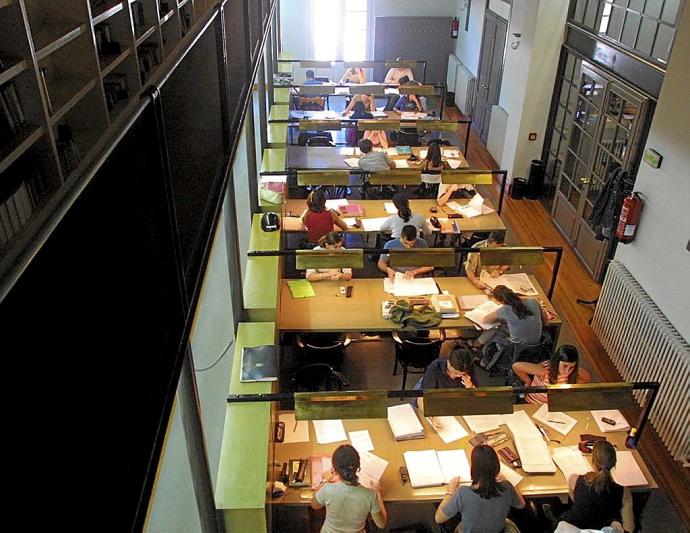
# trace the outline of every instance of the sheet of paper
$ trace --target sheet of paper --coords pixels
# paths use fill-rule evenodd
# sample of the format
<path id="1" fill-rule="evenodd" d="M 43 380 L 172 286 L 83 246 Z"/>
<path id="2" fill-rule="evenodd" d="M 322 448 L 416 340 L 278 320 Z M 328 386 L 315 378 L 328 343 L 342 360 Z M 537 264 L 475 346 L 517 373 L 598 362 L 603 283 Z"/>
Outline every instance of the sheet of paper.
<path id="1" fill-rule="evenodd" d="M 352 217 L 345 217 L 344 216 L 343 221 L 347 224 L 348 228 L 351 228 L 355 226 L 357 221 L 356 218 Z"/>
<path id="2" fill-rule="evenodd" d="M 416 112 L 415 114 L 416 118 L 423 119 L 427 117 L 429 115 L 425 112 Z"/>
<path id="3" fill-rule="evenodd" d="M 437 452 L 434 450 L 422 450 L 420 451 L 407 451 L 403 452 L 404 460 L 408 470 L 412 488 L 443 485 L 444 481 L 444 475 L 438 460 Z"/>
<path id="4" fill-rule="evenodd" d="M 400 118 L 402 120 L 415 120 L 419 117 L 417 117 L 417 113 L 413 112 L 402 112 Z"/>
<path id="5" fill-rule="evenodd" d="M 355 154 L 355 148 L 353 147 L 342 147 L 338 149 L 338 153 L 341 155 L 347 155 L 351 156 Z"/>
<path id="6" fill-rule="evenodd" d="M 265 176 L 260 176 L 260 182 L 261 184 L 266 183 L 286 183 L 287 179 L 287 175 L 263 175 Z"/>
<path id="7" fill-rule="evenodd" d="M 406 279 L 402 273 L 397 272 L 395 277 L 393 294 L 398 297 L 407 297 L 429 295 L 434 294 L 438 294 L 439 290 L 438 287 L 432 278 L 418 278 Z"/>
<path id="8" fill-rule="evenodd" d="M 359 159 L 357 158 L 349 158 L 344 160 L 344 163 L 350 167 L 351 168 L 357 168 Z"/>
<path id="9" fill-rule="evenodd" d="M 412 407 L 409 403 L 404 403 L 387 408 L 387 418 L 395 439 L 402 439 L 417 435 L 423 435 L 424 431 L 423 427 Z"/>
<path id="10" fill-rule="evenodd" d="M 331 472 L 332 466 L 332 461 L 330 456 L 310 456 L 311 478 L 311 489 L 317 489 L 323 480 L 323 474 Z"/>
<path id="11" fill-rule="evenodd" d="M 463 206 L 460 206 L 459 211 L 467 218 L 473 218 L 479 216 L 483 214 L 483 209 L 482 211 L 484 200 L 480 194 L 476 193 L 472 198 L 469 203 Z"/>
<path id="12" fill-rule="evenodd" d="M 500 465 L 500 471 L 504 478 L 508 481 L 515 487 L 524 479 L 524 477 L 511 468 L 505 464 L 501 462 Z"/>
<path id="13" fill-rule="evenodd" d="M 444 483 L 449 483 L 452 478 L 459 477 L 461 481 L 466 481 L 471 480 L 470 467 L 465 450 L 445 450 L 436 452 L 438 460 L 444 479 Z"/>
<path id="14" fill-rule="evenodd" d="M 462 208 L 461 204 L 458 203 L 454 201 L 453 201 L 446 203 L 446 206 L 456 212 L 460 212 Z"/>
<path id="15" fill-rule="evenodd" d="M 349 204 L 347 199 L 328 199 L 330 200 L 326 200 L 326 208 L 328 209 L 339 210 L 340 207 L 345 206 Z"/>
<path id="16" fill-rule="evenodd" d="M 308 421 L 296 421 L 294 413 L 281 413 L 279 416 L 279 421 L 283 422 L 285 426 L 285 434 L 284 443 L 306 442 L 310 441 L 309 436 Z"/>
<path id="17" fill-rule="evenodd" d="M 335 93 L 333 94 L 340 95 L 349 95 L 349 88 L 347 87 L 335 87 Z"/>
<path id="18" fill-rule="evenodd" d="M 450 158 L 446 160 L 451 169 L 457 169 L 461 167 L 462 161 L 459 159 Z"/>
<path id="19" fill-rule="evenodd" d="M 481 327 L 482 329 L 486 330 L 491 329 L 499 325 L 499 322 L 487 322 L 485 319 L 488 314 L 494 312 L 502 306 L 494 301 L 489 300 L 479 306 L 465 313 L 465 317 Z"/>
<path id="20" fill-rule="evenodd" d="M 378 218 L 362 218 L 362 223 L 364 230 L 369 232 L 376 231 L 380 231 L 381 226 L 384 221 L 387 220 L 387 217 L 380 217 Z"/>
<path id="21" fill-rule="evenodd" d="M 560 412 L 549 412 L 547 404 L 542 404 L 538 410 L 533 414 L 533 418 L 553 430 L 565 436 L 576 426 L 577 420 L 567 414 Z"/>
<path id="22" fill-rule="evenodd" d="M 396 168 L 409 168 L 409 165 L 407 160 L 403 160 L 398 159 L 394 160 L 394 161 Z"/>
<path id="23" fill-rule="evenodd" d="M 360 453 L 374 450 L 374 446 L 372 441 L 368 430 L 357 431 L 349 432 L 349 435 L 352 446 Z"/>
<path id="24" fill-rule="evenodd" d="M 315 292 L 310 282 L 306 280 L 288 280 L 287 284 L 293 298 L 297 299 L 302 298 L 315 297 Z"/>
<path id="25" fill-rule="evenodd" d="M 419 159 L 424 159 L 427 157 L 428 151 L 429 150 L 424 149 L 419 151 Z"/>
<path id="26" fill-rule="evenodd" d="M 389 462 L 367 451 L 360 451 L 360 464 L 361 468 L 359 474 L 359 481 L 364 486 L 375 490 Z"/>
<path id="27" fill-rule="evenodd" d="M 601 432 L 627 431 L 630 427 L 622 413 L 618 410 L 593 410 L 591 413 L 595 421 Z M 607 424 L 602 421 L 602 417 L 610 419 L 616 422 L 615 426 Z"/>
<path id="28" fill-rule="evenodd" d="M 592 471 L 592 467 L 578 449 L 573 449 L 569 447 L 558 447 L 551 450 L 552 456 L 554 461 L 563 474 L 567 482 L 572 475 L 582 475 L 588 472 Z"/>
<path id="29" fill-rule="evenodd" d="M 460 154 L 458 150 L 456 149 L 442 149 L 442 154 L 444 158 L 459 158 Z"/>
<path id="30" fill-rule="evenodd" d="M 628 487 L 643 486 L 648 485 L 648 482 L 640 468 L 632 452 L 630 451 L 617 451 L 617 463 L 612 472 L 614 480 L 621 485 Z"/>
<path id="31" fill-rule="evenodd" d="M 387 117 L 387 113 L 385 111 L 381 110 L 379 110 L 371 112 L 374 118 L 385 118 Z"/>
<path id="32" fill-rule="evenodd" d="M 469 434 L 454 416 L 437 416 L 435 417 L 426 417 L 426 419 L 446 444 L 464 438 Z"/>
<path id="33" fill-rule="evenodd" d="M 493 278 L 489 273 L 484 270 L 482 270 L 480 274 L 480 279 L 484 284 L 493 289 L 498 285 L 504 285 L 520 295 L 531 296 L 537 296 L 538 294 L 531 281 L 526 273 L 510 274 L 503 274 L 496 278 Z"/>
<path id="34" fill-rule="evenodd" d="M 387 87 L 384 89 L 384 93 L 387 94 L 399 94 L 399 92 L 398 88 L 394 87 Z"/>
<path id="35" fill-rule="evenodd" d="M 386 213 L 391 214 L 397 214 L 397 209 L 393 203 L 391 202 L 384 202 L 384 206 Z"/>
<path id="36" fill-rule="evenodd" d="M 316 436 L 317 442 L 320 444 L 326 444 L 348 440 L 343 424 L 341 420 L 312 420 Z"/>
<path id="37" fill-rule="evenodd" d="M 526 473 L 551 473 L 556 472 L 556 466 L 551 459 L 548 447 L 541 434 L 529 416 L 525 411 L 517 411 L 512 414 L 502 415 L 505 422 L 513 435 L 514 443 L 520 457 L 523 469 Z"/>
<path id="38" fill-rule="evenodd" d="M 466 415 L 462 417 L 470 430 L 475 433 L 481 433 L 489 431 L 497 430 L 501 424 L 503 424 L 503 415 Z"/>
<path id="39" fill-rule="evenodd" d="M 485 303 L 489 301 L 487 295 L 482 294 L 480 295 L 464 295 L 458 297 L 459 303 L 462 309 L 468 309 L 466 310 L 474 309 Z"/>
<path id="40" fill-rule="evenodd" d="M 391 156 L 395 156 L 398 155 L 398 152 L 396 147 L 391 147 L 387 148 L 387 155 Z"/>

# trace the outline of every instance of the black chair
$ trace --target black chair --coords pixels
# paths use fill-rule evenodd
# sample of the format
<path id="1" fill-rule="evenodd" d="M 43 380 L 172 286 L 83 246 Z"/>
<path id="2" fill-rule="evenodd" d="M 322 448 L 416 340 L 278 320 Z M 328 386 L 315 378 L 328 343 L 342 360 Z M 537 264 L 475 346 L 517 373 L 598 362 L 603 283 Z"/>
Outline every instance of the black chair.
<path id="1" fill-rule="evenodd" d="M 293 390 L 297 392 L 326 391 L 340 391 L 347 390 L 349 383 L 343 374 L 337 371 L 330 365 L 323 363 L 313 363 L 300 368 L 297 370 L 293 379 Z"/>
<path id="2" fill-rule="evenodd" d="M 441 347 L 446 338 L 445 331 L 442 327 L 439 331 L 439 338 L 424 337 L 420 335 L 411 336 L 407 336 L 403 333 L 395 331 L 392 334 L 395 344 L 395 358 L 393 375 L 396 375 L 399 363 L 403 370 L 402 390 L 406 387 L 407 373 L 416 374 L 423 374 L 429 364 L 439 357 Z"/>
<path id="3" fill-rule="evenodd" d="M 311 147 L 333 147 L 334 145 L 328 137 L 319 135 L 308 138 L 306 142 L 306 146 Z"/>
<path id="4" fill-rule="evenodd" d="M 324 363 L 337 369 L 341 368 L 346 348 L 350 344 L 351 340 L 347 335 L 336 333 L 314 333 L 310 334 L 298 334 L 296 337 L 296 343 L 299 350 L 299 360 L 304 366 L 315 363 Z"/>

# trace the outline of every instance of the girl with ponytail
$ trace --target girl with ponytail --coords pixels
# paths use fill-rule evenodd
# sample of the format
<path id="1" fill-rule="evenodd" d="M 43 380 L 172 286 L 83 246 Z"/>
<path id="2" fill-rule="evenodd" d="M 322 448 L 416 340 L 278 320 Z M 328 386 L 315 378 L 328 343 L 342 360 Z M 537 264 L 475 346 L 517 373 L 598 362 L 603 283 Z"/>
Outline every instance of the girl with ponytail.
<path id="1" fill-rule="evenodd" d="M 622 522 L 622 528 L 631 533 L 635 528 L 631 494 L 628 488 L 623 487 L 614 481 L 611 472 L 616 464 L 616 450 L 608 441 L 596 441 L 592 453 L 592 461 L 595 471 L 582 475 L 574 475 L 569 479 L 570 495 L 573 501 L 573 506 L 567 511 L 561 515 L 560 519 L 581 529 L 601 529 L 607 526 L 614 526 L 613 522 Z"/>
<path id="2" fill-rule="evenodd" d="M 424 238 L 427 239 L 431 232 L 423 215 L 413 213 L 411 209 L 409 199 L 404 194 L 395 194 L 392 199 L 393 204 L 397 210 L 397 214 L 391 215 L 381 224 L 381 231 L 385 233 L 390 232 L 393 239 L 399 238 L 403 227 L 408 225 L 412 225 L 419 231 L 421 230 Z"/>
<path id="3" fill-rule="evenodd" d="M 387 523 L 387 512 L 384 505 L 380 488 L 373 489 L 364 487 L 359 483 L 358 472 L 360 468 L 360 458 L 358 453 L 351 445 L 341 445 L 334 452 L 332 458 L 332 468 L 330 473 L 325 474 L 321 485 L 316 491 L 311 503 L 312 509 L 320 509 L 326 506 L 326 517 L 320 533 L 357 532 L 363 532 L 367 517 L 370 513 L 373 520 L 378 527 L 384 529 Z"/>

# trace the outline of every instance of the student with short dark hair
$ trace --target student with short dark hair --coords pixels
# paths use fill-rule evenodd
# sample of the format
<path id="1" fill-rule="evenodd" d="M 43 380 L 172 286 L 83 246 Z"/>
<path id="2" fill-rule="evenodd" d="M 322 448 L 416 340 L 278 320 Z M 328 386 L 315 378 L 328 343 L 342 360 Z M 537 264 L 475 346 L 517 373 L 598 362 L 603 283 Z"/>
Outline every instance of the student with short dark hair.
<path id="1" fill-rule="evenodd" d="M 461 514 L 463 519 L 458 529 L 464 533 L 499 533 L 503 531 L 510 507 L 520 509 L 525 506 L 525 502 L 519 491 L 506 480 L 499 481 L 500 466 L 497 454 L 491 446 L 479 445 L 472 450 L 471 459 L 471 470 L 472 486 L 459 486 L 459 478 L 453 478 L 450 482 L 445 496 L 436 511 L 435 518 L 436 522 L 440 524 L 446 522 L 456 515 Z"/>
<path id="2" fill-rule="evenodd" d="M 427 248 L 427 244 L 425 240 L 417 237 L 417 228 L 412 225 L 406 225 L 402 228 L 400 237 L 386 242 L 384 246 L 385 250 L 400 249 Z M 433 271 L 433 267 L 429 266 L 413 267 L 397 267 L 394 269 L 389 266 L 389 254 L 382 254 L 379 259 L 377 266 L 383 272 L 388 275 L 389 279 L 394 280 L 396 272 L 404 273 L 405 278 L 411 279 Z"/>
<path id="3" fill-rule="evenodd" d="M 321 237 L 332 231 L 334 224 L 345 231 L 348 227 L 336 211 L 326 208 L 326 196 L 321 187 L 317 187 L 307 196 L 307 208 L 302 214 L 301 219 L 304 225 L 307 229 L 307 240 L 311 243 L 317 243 Z"/>
<path id="4" fill-rule="evenodd" d="M 414 386 L 415 390 L 441 389 L 464 388 L 475 388 L 477 385 L 477 380 L 475 375 L 473 361 L 474 357 L 471 351 L 463 344 L 457 343 L 451 351 L 448 357 L 440 357 L 429 364 L 423 376 Z M 423 399 L 418 397 L 417 405 L 421 413 L 423 411 Z"/>
<path id="5" fill-rule="evenodd" d="M 424 108 L 418 96 L 413 94 L 401 94 L 392 109 L 398 114 L 405 112 L 424 111 Z M 410 85 L 410 80 L 406 77 L 400 78 L 400 85 Z"/>
<path id="6" fill-rule="evenodd" d="M 465 272 L 468 278 L 473 285 L 480 289 L 487 289 L 486 285 L 480 280 L 481 271 L 485 270 L 494 278 L 496 278 L 510 269 L 510 265 L 482 265 L 480 257 L 480 253 L 467 253 L 468 257 L 464 264 Z M 473 245 L 472 248 L 484 248 L 505 247 L 505 233 L 500 231 L 494 231 L 489 234 L 488 238 Z"/>
<path id="7" fill-rule="evenodd" d="M 326 508 L 326 516 L 325 521 L 321 529 L 321 533 L 363 532 L 367 518 L 370 514 L 374 522 L 379 528 L 385 528 L 387 523 L 387 513 L 379 486 L 374 490 L 360 485 L 357 473 L 360 468 L 360 458 L 358 453 L 351 445 L 340 445 L 333 454 L 331 472 L 324 474 L 324 479 L 314 494 L 311 504 L 312 509 Z"/>
<path id="8" fill-rule="evenodd" d="M 363 139 L 359 141 L 358 146 L 362 155 L 359 160 L 358 163 L 359 168 L 368 172 L 386 171 L 387 170 L 396 168 L 394 164 L 385 152 L 373 151 L 373 146 L 371 141 L 367 139 Z"/>
<path id="9" fill-rule="evenodd" d="M 321 82 L 315 79 L 315 74 L 313 70 L 310 69 L 305 71 L 305 80 L 302 85 L 319 85 L 322 83 Z"/>

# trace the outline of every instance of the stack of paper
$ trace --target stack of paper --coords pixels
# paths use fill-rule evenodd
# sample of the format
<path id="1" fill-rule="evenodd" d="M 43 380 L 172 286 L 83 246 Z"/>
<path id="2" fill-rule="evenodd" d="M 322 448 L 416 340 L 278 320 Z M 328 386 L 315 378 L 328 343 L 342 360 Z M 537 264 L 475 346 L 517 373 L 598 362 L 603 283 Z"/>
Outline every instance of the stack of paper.
<path id="1" fill-rule="evenodd" d="M 485 319 L 491 313 L 499 309 L 502 306 L 493 301 L 489 300 L 477 307 L 465 313 L 465 317 L 473 322 L 485 330 L 491 329 L 499 325 L 499 322 L 486 322 Z"/>
<path id="2" fill-rule="evenodd" d="M 469 464 L 464 450 L 448 450 L 444 451 L 424 450 L 422 451 L 407 451 L 403 453 L 404 458 L 409 474 L 411 484 L 413 488 L 436 486 L 449 483 L 455 476 L 466 481 L 471 479 Z"/>
<path id="3" fill-rule="evenodd" d="M 349 203 L 347 199 L 330 199 L 326 201 L 326 205 L 324 206 L 328 209 L 331 209 L 336 211 L 340 211 L 344 207 L 348 206 Z"/>
<path id="4" fill-rule="evenodd" d="M 528 296 L 537 296 L 538 293 L 532 284 L 531 281 L 526 273 L 510 274 L 503 274 L 496 278 L 493 278 L 489 273 L 484 270 L 482 270 L 480 274 L 480 280 L 488 287 L 492 289 L 499 285 L 503 285 L 509 288 L 515 293 Z"/>
<path id="5" fill-rule="evenodd" d="M 467 310 L 474 309 L 487 302 L 488 298 L 486 295 L 483 294 L 479 295 L 467 295 L 459 296 L 458 298 L 461 308 Z"/>
<path id="6" fill-rule="evenodd" d="M 409 403 L 388 407 L 388 413 L 387 418 L 393 434 L 396 441 L 420 438 L 424 438 L 424 430 L 422 425 L 412 407 Z"/>
<path id="7" fill-rule="evenodd" d="M 453 416 L 437 416 L 435 417 L 426 417 L 427 420 L 446 444 L 463 438 L 469 435 L 467 432 L 457 419 Z"/>
<path id="8" fill-rule="evenodd" d="M 362 223 L 364 230 L 370 232 L 376 231 L 380 231 L 381 226 L 383 222 L 387 220 L 387 217 L 380 217 L 378 218 L 363 218 Z"/>
<path id="9" fill-rule="evenodd" d="M 521 460 L 523 470 L 528 473 L 556 473 L 556 467 L 551 458 L 548 447 L 543 439 L 541 434 L 525 411 L 518 411 L 512 414 L 503 415 L 503 420 L 508 426 L 513 436 L 514 443 Z"/>
<path id="10" fill-rule="evenodd" d="M 279 416 L 279 421 L 283 422 L 285 430 L 283 443 L 308 442 L 309 440 L 309 436 L 308 421 L 296 421 L 294 413 L 281 413 Z"/>
<path id="11" fill-rule="evenodd" d="M 614 480 L 621 485 L 628 487 L 644 486 L 648 485 L 648 482 L 636 461 L 632 452 L 628 451 L 617 451 L 617 464 L 612 473 Z"/>
<path id="12" fill-rule="evenodd" d="M 471 431 L 475 433 L 481 433 L 489 431 L 497 430 L 502 423 L 503 425 L 503 419 L 502 415 L 465 415 L 464 418 L 465 422 Z"/>
<path id="13" fill-rule="evenodd" d="M 409 168 L 409 165 L 407 160 L 403 160 L 398 159 L 394 160 L 394 161 L 396 168 Z"/>
<path id="14" fill-rule="evenodd" d="M 386 213 L 391 214 L 397 214 L 398 210 L 392 202 L 386 202 L 385 201 L 384 206 Z"/>
<path id="15" fill-rule="evenodd" d="M 348 440 L 347 438 L 344 427 L 341 420 L 312 420 L 317 442 L 320 444 L 326 444 Z"/>
<path id="16" fill-rule="evenodd" d="M 592 467 L 577 448 L 565 447 L 558 447 L 552 450 L 553 459 L 559 468 L 563 473 L 567 482 L 573 475 L 582 475 L 592 471 Z"/>
<path id="17" fill-rule="evenodd" d="M 384 278 L 384 291 L 393 294 L 397 297 L 410 297 L 437 294 L 439 293 L 438 287 L 432 278 L 418 278 L 406 279 L 402 273 L 396 272 L 395 279 L 391 284 L 390 278 Z"/>
<path id="18" fill-rule="evenodd" d="M 565 436 L 574 428 L 577 423 L 577 420 L 567 414 L 560 412 L 549 412 L 547 404 L 542 404 L 540 408 L 533 414 L 533 418 L 548 427 Z"/>
<path id="19" fill-rule="evenodd" d="M 597 410 L 591 411 L 591 413 L 601 432 L 627 431 L 630 427 L 623 415 L 619 410 Z M 611 425 L 603 422 L 602 419 L 604 417 L 615 421 L 615 425 Z"/>

